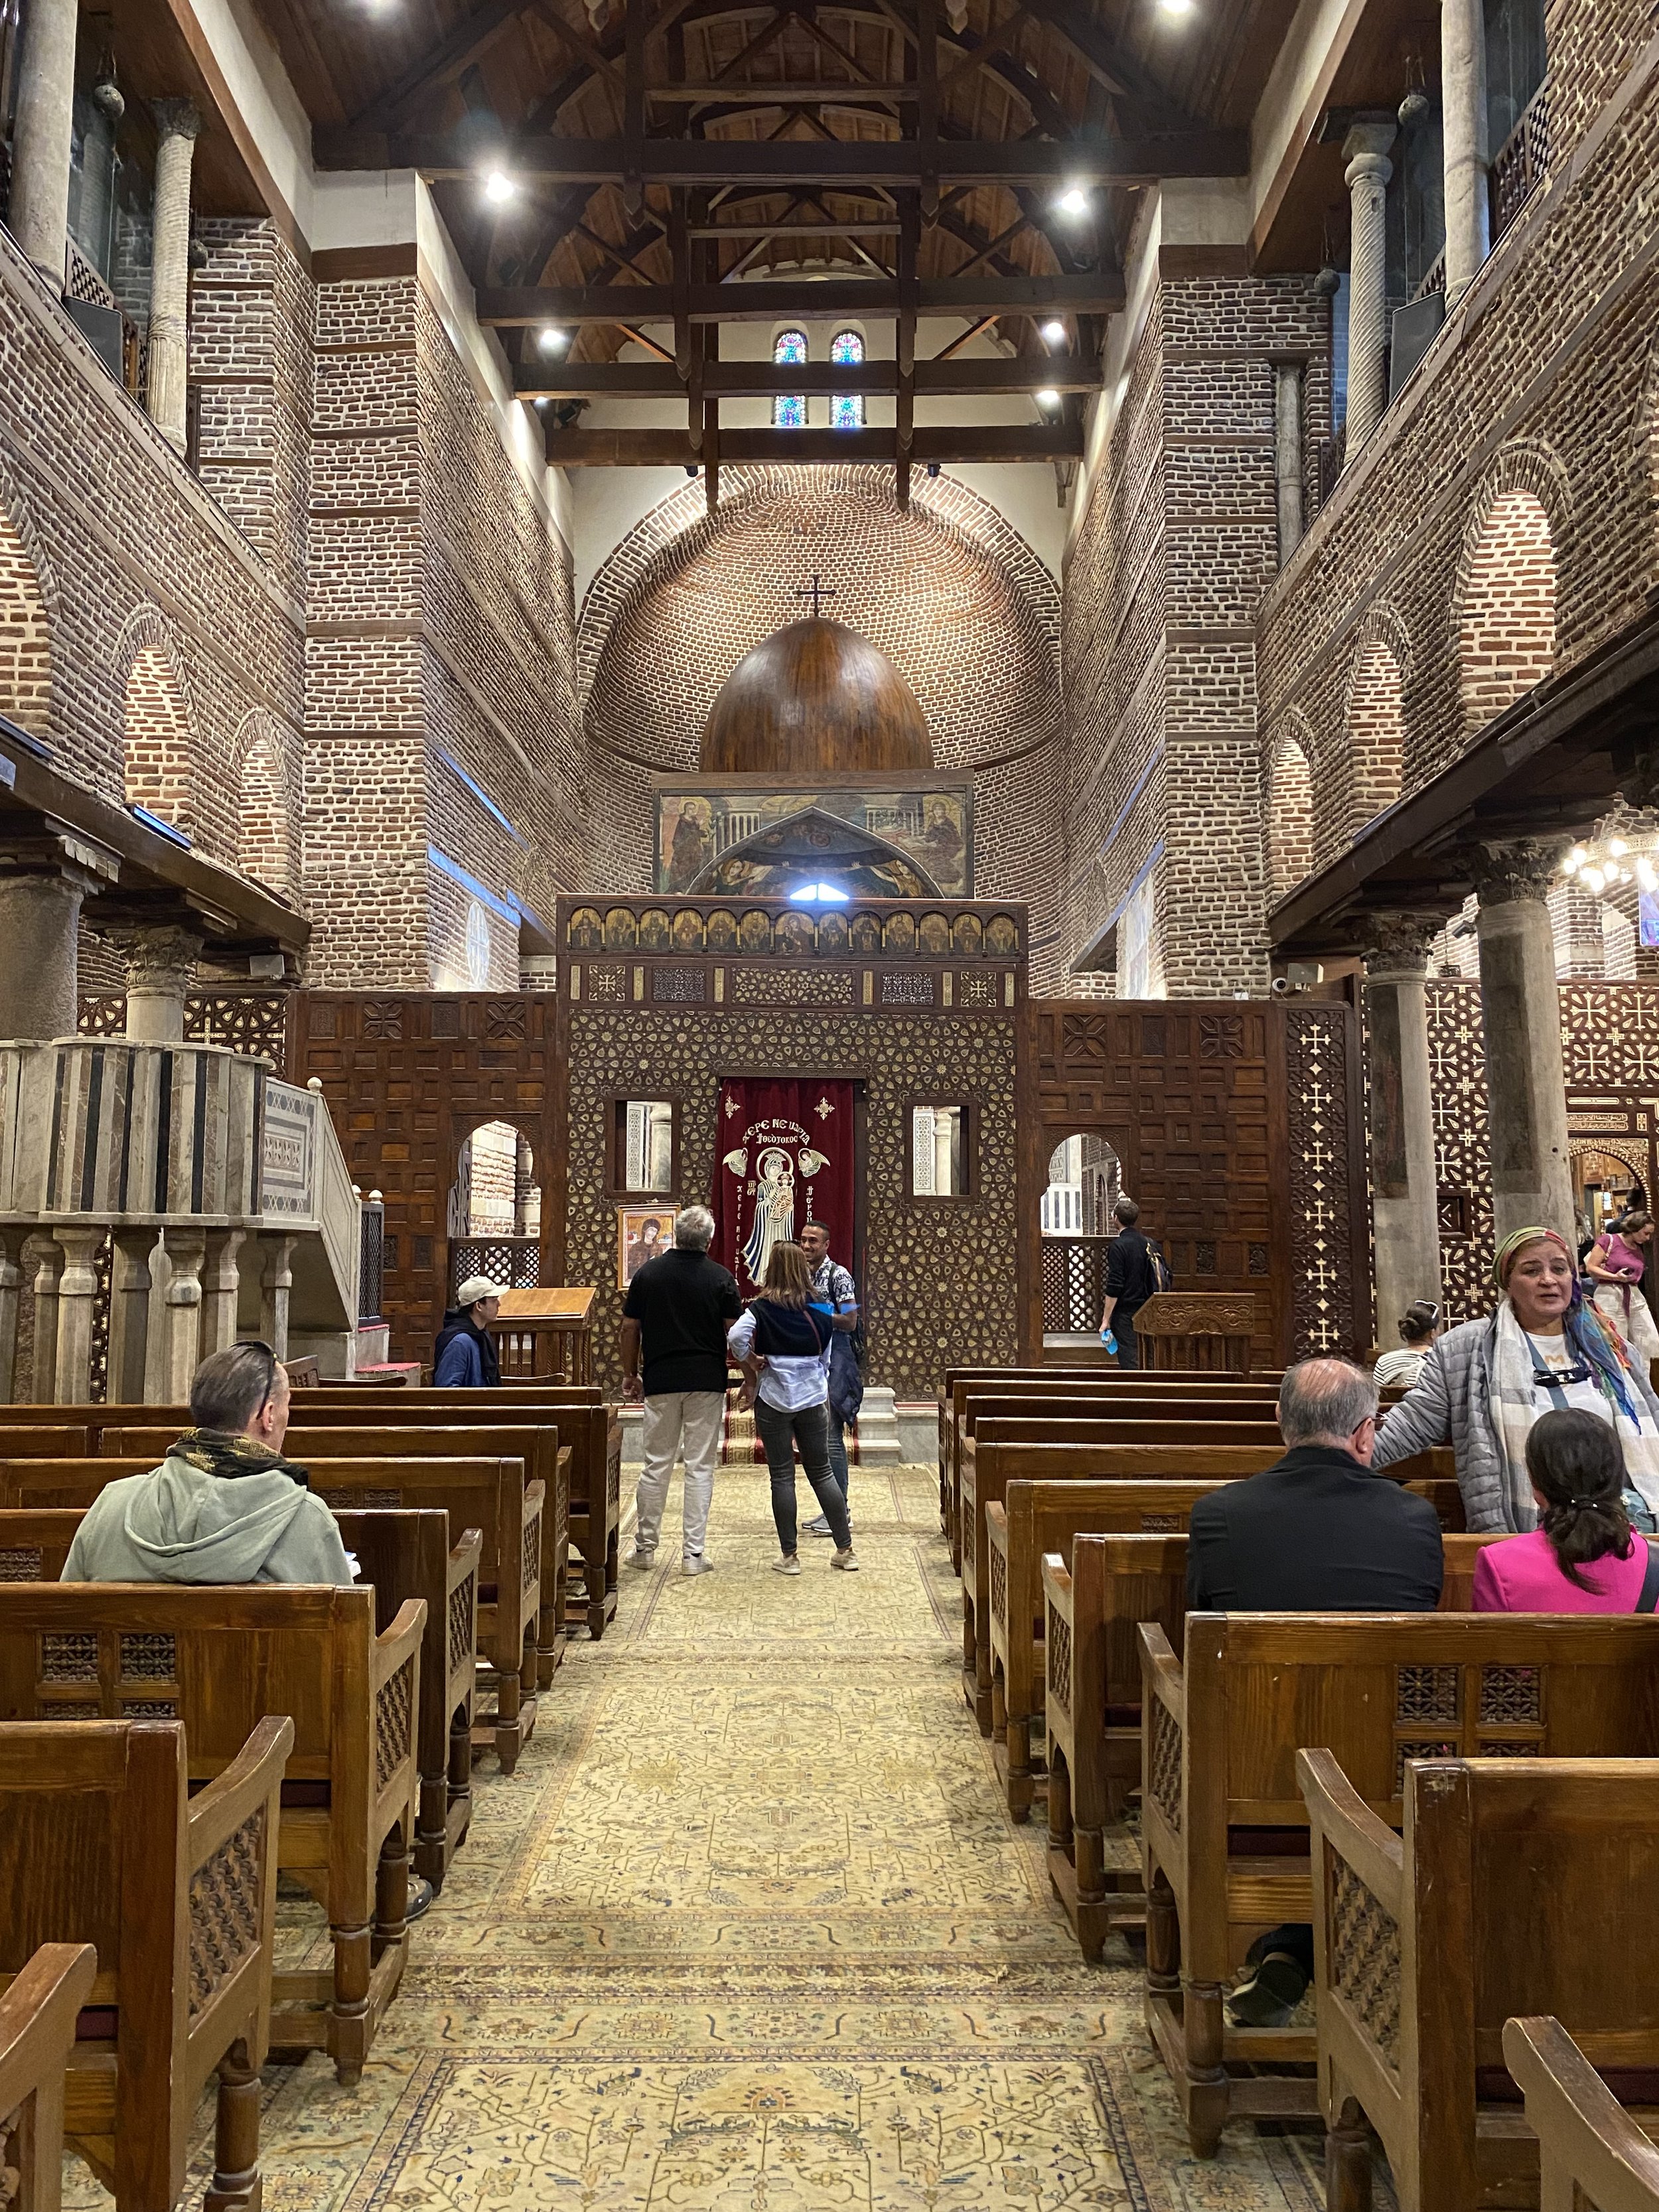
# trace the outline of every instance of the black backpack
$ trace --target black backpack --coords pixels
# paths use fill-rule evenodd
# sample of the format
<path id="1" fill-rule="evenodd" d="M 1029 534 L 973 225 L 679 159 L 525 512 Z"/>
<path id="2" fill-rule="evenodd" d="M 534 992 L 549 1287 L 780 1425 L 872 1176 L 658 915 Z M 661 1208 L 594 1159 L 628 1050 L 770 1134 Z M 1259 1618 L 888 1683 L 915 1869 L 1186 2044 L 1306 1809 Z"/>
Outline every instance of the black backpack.
<path id="1" fill-rule="evenodd" d="M 1160 1245 L 1155 1240 L 1146 1239 L 1146 1258 L 1153 1295 L 1174 1290 L 1176 1279 Z"/>

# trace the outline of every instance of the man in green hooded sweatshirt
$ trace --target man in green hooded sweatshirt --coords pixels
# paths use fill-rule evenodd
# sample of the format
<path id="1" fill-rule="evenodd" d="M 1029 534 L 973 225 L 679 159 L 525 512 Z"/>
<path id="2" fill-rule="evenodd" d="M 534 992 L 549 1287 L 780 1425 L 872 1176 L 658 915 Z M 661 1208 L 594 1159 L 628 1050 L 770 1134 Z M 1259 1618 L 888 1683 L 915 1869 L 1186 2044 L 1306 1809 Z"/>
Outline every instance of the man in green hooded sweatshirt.
<path id="1" fill-rule="evenodd" d="M 200 1364 L 192 1382 L 190 1406 L 192 1422 L 157 1469 L 110 1483 L 87 1512 L 71 1546 L 61 1577 L 67 1582 L 158 1582 L 199 1584 L 271 1583 L 344 1585 L 356 1579 L 334 1514 L 309 1489 L 307 1471 L 281 1455 L 289 1417 L 290 1388 L 285 1370 L 267 1345 L 246 1341 L 224 1348 Z"/>

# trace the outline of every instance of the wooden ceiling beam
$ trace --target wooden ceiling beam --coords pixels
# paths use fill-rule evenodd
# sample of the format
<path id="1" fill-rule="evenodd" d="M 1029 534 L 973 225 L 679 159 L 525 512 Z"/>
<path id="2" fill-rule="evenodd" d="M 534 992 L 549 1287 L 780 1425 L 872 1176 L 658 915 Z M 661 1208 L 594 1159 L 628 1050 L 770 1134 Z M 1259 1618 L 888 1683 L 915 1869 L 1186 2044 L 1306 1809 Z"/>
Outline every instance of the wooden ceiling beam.
<path id="1" fill-rule="evenodd" d="M 917 313 L 922 317 L 1002 318 L 1117 313 L 1125 303 L 1121 273 L 1107 270 L 1063 276 L 973 276 L 920 280 Z M 825 319 L 842 315 L 894 318 L 900 307 L 896 279 L 872 276 L 822 280 L 760 280 L 735 283 L 694 283 L 689 289 L 688 312 L 692 323 L 772 320 L 782 316 Z M 550 324 L 565 326 L 672 322 L 675 308 L 672 285 L 631 285 L 481 289 L 477 296 L 478 321 L 488 327 L 511 328 Z"/>
<path id="2" fill-rule="evenodd" d="M 527 4 L 527 0 L 484 0 L 352 120 L 349 129 L 390 130 L 402 127 L 426 100 L 450 86 L 513 26 Z"/>
<path id="3" fill-rule="evenodd" d="M 1091 392 L 1100 386 L 1102 370 L 1097 356 L 912 359 L 913 389 L 915 398 L 1017 397 L 1041 391 Z M 902 396 L 903 375 L 896 360 L 867 361 L 855 367 L 820 362 L 779 367 L 766 360 L 707 363 L 702 389 L 709 398 L 769 398 L 798 392 L 812 398 L 838 395 Z M 650 361 L 567 362 L 559 364 L 528 360 L 515 368 L 515 392 L 520 398 L 661 400 L 682 398 L 684 385 L 666 350 L 634 335 L 657 356 Z"/>
<path id="4" fill-rule="evenodd" d="M 1104 137 L 994 142 L 940 137 L 936 152 L 914 141 L 648 139 L 636 150 L 626 140 L 489 133 L 475 125 L 451 133 L 406 135 L 318 129 L 313 133 L 316 161 L 321 169 L 412 167 L 429 179 L 472 179 L 485 165 L 500 167 L 523 185 L 624 185 L 634 173 L 643 182 L 696 187 L 737 185 L 797 190 L 861 182 L 900 189 L 920 187 L 925 168 L 936 161 L 940 183 L 1053 188 L 1077 179 L 1089 185 L 1146 185 L 1170 177 L 1217 177 L 1244 174 L 1249 151 L 1243 132 L 1202 128 L 1144 137 Z M 631 173 L 630 157 L 642 165 Z"/>
<path id="5" fill-rule="evenodd" d="M 724 104 L 733 107 L 794 104 L 823 105 L 878 102 L 885 105 L 915 102 L 919 95 L 915 85 L 824 82 L 820 80 L 793 80 L 747 83 L 716 82 L 648 88 L 647 100 L 678 105 Z"/>
<path id="6" fill-rule="evenodd" d="M 1042 463 L 1081 459 L 1084 448 L 1083 426 L 1063 422 L 1029 425 L 917 426 L 913 436 L 912 465 L 982 462 Z M 893 428 L 853 430 L 723 428 L 719 431 L 718 461 L 731 464 L 819 465 L 852 461 L 897 464 L 896 436 Z M 696 466 L 698 458 L 684 430 L 630 428 L 550 430 L 545 441 L 549 464 L 562 467 Z"/>

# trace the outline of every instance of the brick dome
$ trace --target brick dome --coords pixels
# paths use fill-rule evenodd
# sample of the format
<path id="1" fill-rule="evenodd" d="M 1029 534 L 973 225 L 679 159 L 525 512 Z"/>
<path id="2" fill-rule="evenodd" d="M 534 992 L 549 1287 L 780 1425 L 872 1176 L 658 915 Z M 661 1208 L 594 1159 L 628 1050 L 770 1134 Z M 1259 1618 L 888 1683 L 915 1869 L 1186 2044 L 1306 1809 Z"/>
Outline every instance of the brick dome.
<path id="1" fill-rule="evenodd" d="M 858 631 L 823 618 L 810 618 L 784 627 L 751 650 L 738 664 L 719 692 L 704 728 L 700 757 L 703 771 L 797 775 L 866 770 L 912 770 L 932 767 L 933 751 L 927 720 L 914 692 L 884 653 Z"/>

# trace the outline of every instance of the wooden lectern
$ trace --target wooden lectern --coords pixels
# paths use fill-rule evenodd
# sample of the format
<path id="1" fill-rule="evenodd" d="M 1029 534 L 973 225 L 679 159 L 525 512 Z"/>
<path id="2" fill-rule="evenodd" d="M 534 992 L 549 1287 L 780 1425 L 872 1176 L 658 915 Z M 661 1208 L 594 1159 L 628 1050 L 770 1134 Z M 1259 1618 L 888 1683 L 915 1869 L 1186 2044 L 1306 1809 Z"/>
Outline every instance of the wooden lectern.
<path id="1" fill-rule="evenodd" d="M 592 1286 L 569 1286 L 549 1289 L 508 1289 L 501 1297 L 498 1315 L 489 1328 L 497 1346 L 502 1379 L 562 1379 L 571 1383 L 588 1384 L 592 1381 L 592 1323 L 595 1291 Z"/>
<path id="2" fill-rule="evenodd" d="M 1255 1297 L 1250 1293 L 1207 1293 L 1173 1291 L 1157 1293 L 1134 1314 L 1134 1328 L 1145 1368 L 1153 1370 L 1227 1371 L 1246 1376 L 1251 1370 L 1251 1341 L 1255 1322 Z"/>

